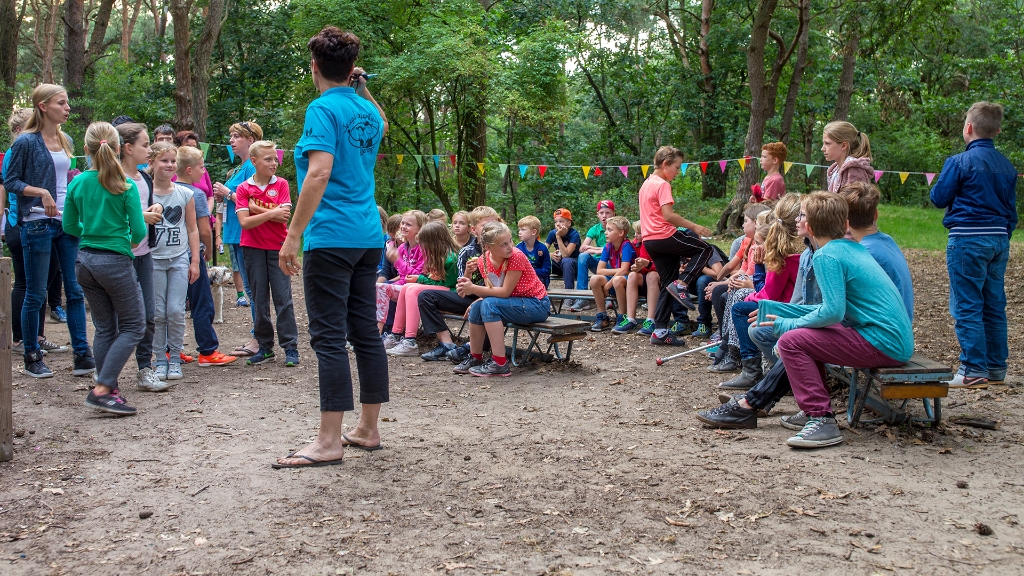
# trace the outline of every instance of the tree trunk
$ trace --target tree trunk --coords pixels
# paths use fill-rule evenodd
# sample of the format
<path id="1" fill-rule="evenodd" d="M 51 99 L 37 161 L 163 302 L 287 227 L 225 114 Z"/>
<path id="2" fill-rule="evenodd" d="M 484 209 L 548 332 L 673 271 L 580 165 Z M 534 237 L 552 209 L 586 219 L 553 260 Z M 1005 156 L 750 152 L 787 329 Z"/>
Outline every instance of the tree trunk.
<path id="1" fill-rule="evenodd" d="M 210 0 L 205 23 L 202 32 L 196 44 L 193 63 L 194 77 L 193 91 L 194 95 L 193 106 L 194 130 L 202 141 L 206 136 L 206 124 L 208 117 L 209 82 L 210 78 L 209 68 L 213 50 L 226 19 L 229 8 L 227 0 Z"/>
<path id="2" fill-rule="evenodd" d="M 85 64 L 88 69 L 98 60 L 103 53 L 107 45 L 105 39 L 106 34 L 109 24 L 112 10 L 115 0 L 102 0 L 99 6 L 94 19 L 93 29 L 89 39 L 88 51 L 86 53 Z"/>
<path id="3" fill-rule="evenodd" d="M 173 123 L 176 130 L 192 130 L 194 126 L 192 77 L 190 63 L 191 59 L 190 50 L 190 24 L 189 19 L 193 5 L 191 0 L 170 0 L 169 9 L 173 23 L 175 88 L 173 94 L 176 107 Z"/>
<path id="4" fill-rule="evenodd" d="M 63 20 L 65 29 L 64 58 L 65 56 L 64 85 L 68 92 L 69 98 L 73 101 L 81 95 L 84 83 L 85 69 L 86 34 L 84 16 L 84 0 L 66 0 L 64 6 L 64 16 Z"/>
<path id="5" fill-rule="evenodd" d="M 51 0 L 38 6 L 38 11 L 46 11 L 42 14 L 36 13 L 36 22 L 34 42 L 42 62 L 42 83 L 55 83 L 53 62 L 57 37 L 57 22 L 59 18 L 59 5 L 57 0 Z M 41 32 L 43 36 L 41 45 L 38 37 Z"/>
<path id="6" fill-rule="evenodd" d="M 711 16 L 716 0 L 702 0 L 699 33 L 699 57 L 702 79 L 700 87 L 704 94 L 700 115 L 697 143 L 716 156 L 724 149 L 724 131 L 718 119 L 717 106 L 717 86 L 714 79 L 710 62 L 710 52 L 707 38 L 710 33 Z M 710 170 L 702 180 L 702 199 L 719 198 L 725 195 L 726 174 Z"/>
<path id="7" fill-rule="evenodd" d="M 22 18 L 19 17 L 17 9 L 17 0 L 0 0 L 0 110 L 8 111 L 13 109 L 14 94 L 16 83 L 17 67 L 18 39 Z"/>
<path id="8" fill-rule="evenodd" d="M 860 35 L 855 17 L 850 24 L 846 43 L 843 47 L 843 59 L 835 109 L 832 120 L 848 120 L 851 97 L 854 90 L 854 78 L 856 59 Z"/>
<path id="9" fill-rule="evenodd" d="M 136 0 L 133 6 L 129 0 L 122 0 L 121 15 L 121 35 L 120 56 L 124 62 L 128 62 L 130 54 L 130 44 L 138 17 L 141 11 L 142 0 Z"/>
<path id="10" fill-rule="evenodd" d="M 486 161 L 487 147 L 487 130 L 486 111 L 481 107 L 468 115 L 466 119 L 467 125 L 465 129 L 465 145 L 463 149 L 472 161 L 467 163 L 460 159 L 463 176 L 468 192 L 472 182 L 472 193 L 468 195 L 467 202 L 463 202 L 463 207 L 468 208 L 484 205 L 486 201 L 486 178 L 479 173 L 476 163 Z"/>
<path id="11" fill-rule="evenodd" d="M 779 133 L 778 140 L 785 142 L 789 142 L 797 100 L 802 82 L 802 77 L 808 62 L 809 39 L 810 21 L 811 17 L 809 0 L 802 0 L 800 7 L 800 19 L 802 23 L 802 31 L 799 37 L 797 55 L 789 85 Z"/>

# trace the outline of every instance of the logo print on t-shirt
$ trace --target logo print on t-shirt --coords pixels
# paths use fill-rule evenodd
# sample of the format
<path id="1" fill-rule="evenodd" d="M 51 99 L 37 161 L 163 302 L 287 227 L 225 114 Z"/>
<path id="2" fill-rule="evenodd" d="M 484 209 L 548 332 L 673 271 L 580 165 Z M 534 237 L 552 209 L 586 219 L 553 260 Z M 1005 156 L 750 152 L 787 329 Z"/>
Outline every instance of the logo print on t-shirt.
<path id="1" fill-rule="evenodd" d="M 380 136 L 380 117 L 375 114 L 356 114 L 345 128 L 348 136 L 348 140 L 351 145 L 360 149 L 360 154 L 371 153 Z"/>
<path id="2" fill-rule="evenodd" d="M 182 206 L 173 206 L 175 207 L 167 208 L 163 213 L 164 218 L 172 224 L 176 225 L 180 222 L 183 212 Z"/>

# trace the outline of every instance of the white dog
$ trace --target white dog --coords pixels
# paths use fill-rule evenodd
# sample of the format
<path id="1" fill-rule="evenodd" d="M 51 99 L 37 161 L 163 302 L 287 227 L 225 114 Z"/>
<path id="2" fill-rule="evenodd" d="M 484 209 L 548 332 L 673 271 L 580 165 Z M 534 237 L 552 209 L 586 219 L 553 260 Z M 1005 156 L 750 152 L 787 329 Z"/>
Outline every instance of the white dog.
<path id="1" fill-rule="evenodd" d="M 224 286 L 233 286 L 233 274 L 230 268 L 223 266 L 213 266 L 208 268 L 208 273 L 214 297 L 215 313 L 215 317 L 213 323 L 220 324 L 224 323 L 223 316 Z"/>

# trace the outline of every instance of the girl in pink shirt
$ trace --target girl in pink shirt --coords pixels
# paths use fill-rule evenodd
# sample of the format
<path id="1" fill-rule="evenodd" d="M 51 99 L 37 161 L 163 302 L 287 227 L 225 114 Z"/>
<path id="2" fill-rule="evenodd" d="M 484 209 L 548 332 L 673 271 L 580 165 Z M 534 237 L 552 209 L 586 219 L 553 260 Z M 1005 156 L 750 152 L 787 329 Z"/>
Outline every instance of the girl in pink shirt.
<path id="1" fill-rule="evenodd" d="M 397 249 L 393 262 L 397 275 L 385 282 L 376 285 L 376 316 L 379 331 L 383 331 L 384 324 L 392 301 L 397 301 L 402 287 L 406 282 L 406 277 L 412 275 L 419 275 L 423 270 L 425 260 L 422 249 L 419 245 L 418 234 L 420 230 L 427 222 L 427 217 L 424 212 L 417 210 L 412 210 L 403 214 L 399 232 L 404 241 Z M 396 345 L 398 339 L 391 335 L 382 333 L 382 339 L 389 343 L 388 336 L 392 338 Z"/>

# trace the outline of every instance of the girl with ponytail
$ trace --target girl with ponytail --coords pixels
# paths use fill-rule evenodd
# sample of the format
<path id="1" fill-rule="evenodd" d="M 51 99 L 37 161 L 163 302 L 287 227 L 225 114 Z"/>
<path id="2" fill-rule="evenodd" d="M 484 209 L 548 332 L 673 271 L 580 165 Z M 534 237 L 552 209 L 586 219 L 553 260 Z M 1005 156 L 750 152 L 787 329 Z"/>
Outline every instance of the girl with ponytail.
<path id="1" fill-rule="evenodd" d="M 145 334 L 146 318 L 142 295 L 132 262 L 133 258 L 132 248 L 147 238 L 147 229 L 136 184 L 127 179 L 119 158 L 119 132 L 109 123 L 99 122 L 89 125 L 85 135 L 85 150 L 91 161 L 91 168 L 73 181 L 69 187 L 62 219 L 63 228 L 66 233 L 81 239 L 75 273 L 90 305 L 95 332 L 93 345 L 97 367 L 96 386 L 88 394 L 84 404 L 90 408 L 118 415 L 133 415 L 137 410 L 128 405 L 117 388 L 118 375 Z"/>
<path id="2" fill-rule="evenodd" d="M 823 133 L 823 142 L 822 151 L 826 160 L 832 162 L 827 171 L 828 192 L 836 193 L 844 185 L 851 182 L 861 182 L 872 183 L 874 179 L 874 170 L 871 164 L 871 152 L 869 138 L 850 123 L 845 121 L 833 121 L 825 126 Z"/>

